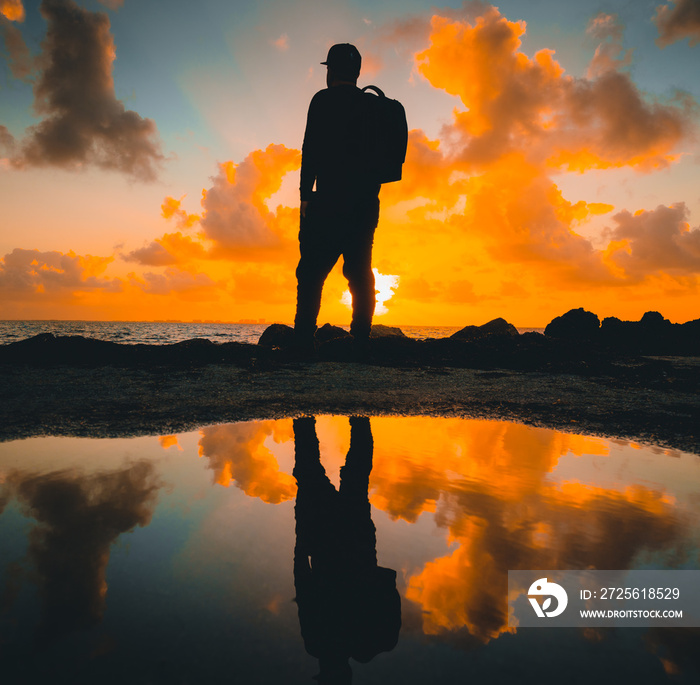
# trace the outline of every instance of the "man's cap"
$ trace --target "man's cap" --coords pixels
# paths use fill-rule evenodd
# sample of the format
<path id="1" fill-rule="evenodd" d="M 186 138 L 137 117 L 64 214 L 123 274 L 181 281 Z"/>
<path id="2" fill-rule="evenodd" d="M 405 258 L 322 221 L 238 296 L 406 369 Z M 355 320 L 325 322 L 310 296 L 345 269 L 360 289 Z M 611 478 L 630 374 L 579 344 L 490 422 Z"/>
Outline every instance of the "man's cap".
<path id="1" fill-rule="evenodd" d="M 361 55 L 355 46 L 348 43 L 336 44 L 329 49 L 327 60 L 320 64 L 326 65 L 335 69 L 350 70 L 355 70 L 359 73 L 361 66 Z"/>

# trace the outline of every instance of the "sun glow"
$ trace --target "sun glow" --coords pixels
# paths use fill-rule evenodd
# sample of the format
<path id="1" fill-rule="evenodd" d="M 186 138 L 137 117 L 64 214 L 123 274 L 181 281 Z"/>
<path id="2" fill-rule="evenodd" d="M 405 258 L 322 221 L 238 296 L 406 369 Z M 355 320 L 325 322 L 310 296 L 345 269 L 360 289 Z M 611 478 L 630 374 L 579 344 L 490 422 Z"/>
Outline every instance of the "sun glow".
<path id="1" fill-rule="evenodd" d="M 399 285 L 400 277 L 397 275 L 385 274 L 381 274 L 377 268 L 373 268 L 375 279 L 376 306 L 375 315 L 381 315 L 385 314 L 389 311 L 384 303 L 391 299 Z M 352 296 L 349 290 L 345 290 L 342 295 L 340 302 L 350 308 L 352 307 Z"/>

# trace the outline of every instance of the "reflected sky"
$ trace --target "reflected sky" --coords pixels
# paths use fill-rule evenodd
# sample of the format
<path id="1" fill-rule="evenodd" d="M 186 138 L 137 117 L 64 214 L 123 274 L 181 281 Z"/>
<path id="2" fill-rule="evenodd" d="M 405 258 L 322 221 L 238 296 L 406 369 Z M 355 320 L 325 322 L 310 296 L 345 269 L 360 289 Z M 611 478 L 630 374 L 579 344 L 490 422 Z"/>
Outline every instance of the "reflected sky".
<path id="1" fill-rule="evenodd" d="M 700 568 L 700 457 L 681 452 L 503 422 L 432 418 L 376 417 L 355 423 L 353 445 L 348 417 L 322 416 L 304 425 L 289 419 L 211 426 L 192 433 L 124 439 L 37 438 L 0 444 L 0 657 L 4 683 L 101 682 L 110 683 L 271 682 L 312 683 L 319 670 L 318 644 L 349 657 L 352 671 L 321 682 L 439 682 L 472 677 L 497 682 L 560 682 L 563 673 L 584 681 L 697 682 L 699 633 L 693 630 L 516 630 L 507 626 L 507 570 L 512 569 L 565 569 Z M 386 617 L 398 589 L 401 631 L 396 644 L 396 615 L 386 620 L 387 632 L 364 664 L 353 632 L 365 636 Z M 299 523 L 303 482 L 306 519 Z M 343 635 L 329 642 L 318 635 Z"/>

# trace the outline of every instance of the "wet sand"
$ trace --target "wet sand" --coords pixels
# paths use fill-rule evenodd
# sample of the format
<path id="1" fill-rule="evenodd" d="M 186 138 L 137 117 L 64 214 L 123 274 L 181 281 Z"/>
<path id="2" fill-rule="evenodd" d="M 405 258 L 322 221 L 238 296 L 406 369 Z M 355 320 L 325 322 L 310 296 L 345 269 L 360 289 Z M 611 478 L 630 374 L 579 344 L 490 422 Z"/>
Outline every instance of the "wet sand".
<path id="1" fill-rule="evenodd" d="M 108 437 L 175 433 L 210 424 L 311 414 L 426 415 L 510 420 L 574 432 L 656 444 L 700 454 L 700 357 L 648 357 L 618 361 L 598 371 L 580 365 L 554 372 L 550 370 L 479 369 L 442 366 L 392 366 L 332 361 L 237 365 L 221 364 L 144 366 L 56 365 L 49 367 L 6 363 L 0 366 L 0 439 L 6 440 L 42 435 Z"/>

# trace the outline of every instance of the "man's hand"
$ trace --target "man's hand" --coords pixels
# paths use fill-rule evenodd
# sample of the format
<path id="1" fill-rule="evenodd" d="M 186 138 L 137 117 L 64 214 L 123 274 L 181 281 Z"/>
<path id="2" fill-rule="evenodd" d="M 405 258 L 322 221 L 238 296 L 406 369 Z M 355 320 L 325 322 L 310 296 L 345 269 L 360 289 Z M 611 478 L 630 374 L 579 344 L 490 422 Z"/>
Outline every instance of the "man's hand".
<path id="1" fill-rule="evenodd" d="M 300 206 L 301 216 L 305 218 L 307 209 L 309 204 L 309 201 L 301 201 Z"/>

